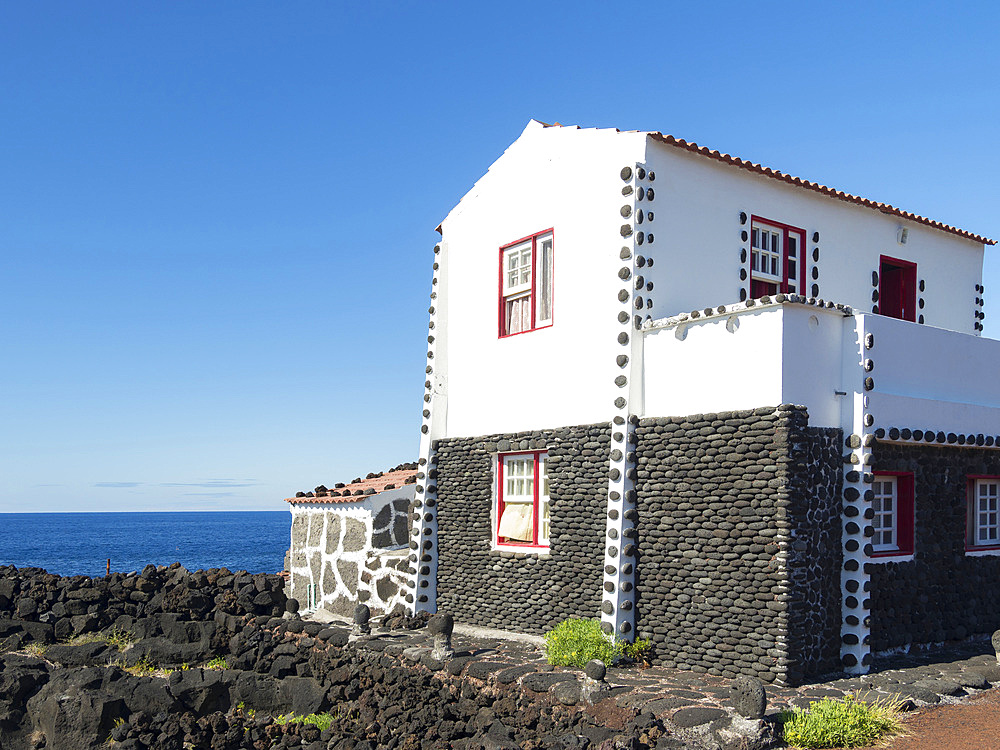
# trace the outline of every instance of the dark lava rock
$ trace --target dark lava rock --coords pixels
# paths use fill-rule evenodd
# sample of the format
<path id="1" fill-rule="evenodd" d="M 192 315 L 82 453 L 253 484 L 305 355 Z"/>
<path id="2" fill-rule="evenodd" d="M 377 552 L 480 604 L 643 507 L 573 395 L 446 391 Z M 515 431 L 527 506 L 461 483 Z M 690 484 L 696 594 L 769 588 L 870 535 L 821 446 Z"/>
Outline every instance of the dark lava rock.
<path id="1" fill-rule="evenodd" d="M 687 707 L 679 710 L 672 715 L 671 720 L 676 726 L 683 728 L 688 728 L 710 723 L 725 716 L 726 712 L 722 709 L 707 707 Z"/>
<path id="2" fill-rule="evenodd" d="M 600 681 L 605 678 L 607 670 L 605 663 L 600 660 L 595 659 L 588 662 L 585 666 L 584 671 L 587 676 L 593 680 Z"/>
<path id="3" fill-rule="evenodd" d="M 526 675 L 522 680 L 522 685 L 528 689 L 537 692 L 547 692 L 554 685 L 560 682 L 569 681 L 576 681 L 574 675 L 563 672 L 553 672 L 549 673 L 534 673 Z"/>
<path id="4" fill-rule="evenodd" d="M 484 680 L 494 673 L 513 665 L 507 663 L 487 662 L 474 662 L 469 664 L 466 670 L 466 675 L 477 679 Z"/>
<path id="5" fill-rule="evenodd" d="M 741 676 L 732 682 L 731 691 L 731 699 L 737 712 L 745 718 L 760 719 L 765 715 L 767 702 L 765 689 L 763 684 L 759 679 L 749 676 Z"/>
<path id="6" fill-rule="evenodd" d="M 79 645 L 69 645 L 59 644 L 51 646 L 45 651 L 45 659 L 68 667 L 81 666 L 95 666 L 108 663 L 109 647 L 105 642 L 98 641 Z"/>
<path id="7" fill-rule="evenodd" d="M 575 679 L 571 681 L 564 681 L 554 684 L 550 689 L 551 694 L 563 705 L 575 705 L 580 699 L 580 685 Z"/>

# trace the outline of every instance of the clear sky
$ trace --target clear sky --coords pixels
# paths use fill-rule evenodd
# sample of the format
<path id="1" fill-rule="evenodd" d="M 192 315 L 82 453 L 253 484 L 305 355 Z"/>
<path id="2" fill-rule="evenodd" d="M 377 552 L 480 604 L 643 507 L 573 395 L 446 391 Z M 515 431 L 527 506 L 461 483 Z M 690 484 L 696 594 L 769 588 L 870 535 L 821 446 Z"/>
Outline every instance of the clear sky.
<path id="1" fill-rule="evenodd" d="M 5 3 L 0 11 L 0 511 L 278 509 L 293 491 L 345 480 L 416 458 L 434 227 L 532 118 L 586 126 L 658 130 L 999 239 L 1000 109 L 997 3 L 646 3 L 226 2 L 104 2 Z M 988 250 L 986 335 L 1000 335 L 990 292 L 1000 292 L 1000 249 Z"/>

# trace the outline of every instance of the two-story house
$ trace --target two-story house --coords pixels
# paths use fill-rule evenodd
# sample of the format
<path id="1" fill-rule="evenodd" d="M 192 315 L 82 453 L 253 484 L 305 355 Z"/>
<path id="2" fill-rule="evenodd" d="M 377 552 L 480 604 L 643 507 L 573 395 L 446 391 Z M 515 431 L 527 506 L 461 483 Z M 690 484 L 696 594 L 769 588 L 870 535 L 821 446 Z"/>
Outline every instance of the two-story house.
<path id="1" fill-rule="evenodd" d="M 658 133 L 549 126 L 533 121 L 442 222 L 434 257 L 421 444 L 411 542 L 410 606 L 493 627 L 540 633 L 568 616 L 600 617 L 608 634 L 652 639 L 658 663 L 729 676 L 740 672 L 789 683 L 832 671 L 865 672 L 876 652 L 969 637 L 1000 628 L 1000 385 L 991 373 L 1000 368 L 1000 343 L 982 338 L 984 237 Z"/>

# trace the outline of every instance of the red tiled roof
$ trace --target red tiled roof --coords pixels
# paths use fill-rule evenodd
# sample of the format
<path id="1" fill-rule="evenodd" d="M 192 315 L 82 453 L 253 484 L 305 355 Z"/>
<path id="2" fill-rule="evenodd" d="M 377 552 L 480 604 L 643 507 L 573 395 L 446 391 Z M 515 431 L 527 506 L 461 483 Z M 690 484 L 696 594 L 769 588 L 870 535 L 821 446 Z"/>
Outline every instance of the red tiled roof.
<path id="1" fill-rule="evenodd" d="M 666 144 L 759 174 L 845 201 L 868 207 L 886 214 L 897 216 L 918 223 L 924 224 L 949 233 L 987 245 L 996 245 L 995 240 L 897 208 L 889 204 L 874 201 L 797 177 L 708 148 L 695 143 L 656 131 L 646 132 L 649 137 Z M 546 127 L 579 127 L 577 126 L 564 126 L 559 123 L 540 123 Z"/>
<path id="2" fill-rule="evenodd" d="M 887 214 L 897 216 L 988 245 L 996 245 L 995 240 L 897 208 L 889 204 L 874 201 L 841 191 L 754 163 L 669 135 L 658 132 L 648 132 L 649 136 L 658 141 L 769 177 L 845 201 L 871 208 Z"/>
<path id="3" fill-rule="evenodd" d="M 385 472 L 369 475 L 365 478 L 358 478 L 349 483 L 339 483 L 330 490 L 321 485 L 311 492 L 298 492 L 295 497 L 285 499 L 286 502 L 293 504 L 306 504 L 345 503 L 361 501 L 367 496 L 416 482 L 416 464 L 405 464 Z"/>

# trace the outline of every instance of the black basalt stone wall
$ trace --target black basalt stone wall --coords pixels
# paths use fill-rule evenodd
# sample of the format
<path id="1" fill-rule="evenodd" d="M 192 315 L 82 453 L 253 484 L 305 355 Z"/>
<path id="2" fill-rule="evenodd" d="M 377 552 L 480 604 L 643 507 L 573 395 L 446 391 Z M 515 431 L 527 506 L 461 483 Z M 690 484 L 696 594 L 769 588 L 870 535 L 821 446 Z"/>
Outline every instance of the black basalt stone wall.
<path id="1" fill-rule="evenodd" d="M 967 491 L 968 477 L 976 475 L 1000 475 L 1000 453 L 995 449 L 945 447 L 876 443 L 873 452 L 873 468 L 877 470 L 914 472 L 914 561 L 869 563 L 871 598 L 871 649 L 879 651 L 910 644 L 930 644 L 993 632 L 1000 627 L 1000 557 L 970 557 L 965 554 Z"/>
<path id="2" fill-rule="evenodd" d="M 438 490 L 438 533 L 440 541 L 437 582 L 438 610 L 453 614 L 456 620 L 491 627 L 541 633 L 568 617 L 599 617 L 601 593 L 610 432 L 608 423 L 520 433 L 437 440 L 436 445 L 436 482 Z M 520 450 L 548 450 L 547 463 L 550 495 L 550 551 L 548 555 L 493 551 L 491 521 L 496 454 Z"/>
<path id="3" fill-rule="evenodd" d="M 737 412 L 642 420 L 637 429 L 638 574 L 636 583 L 638 636 L 653 640 L 656 661 L 663 665 L 722 675 L 753 674 L 768 682 L 793 683 L 833 665 L 839 650 L 839 580 L 838 509 L 839 431 L 808 429 L 808 417 L 803 407 L 780 406 Z M 819 633 L 801 633 L 801 628 L 819 628 Z M 806 544 L 793 547 L 792 539 Z"/>
<path id="4" fill-rule="evenodd" d="M 804 412 L 797 412 L 790 417 L 789 490 L 788 518 L 791 523 L 787 562 L 790 587 L 787 642 L 789 662 L 785 681 L 796 685 L 807 678 L 840 671 L 841 581 L 841 501 L 843 482 L 842 460 L 843 432 L 838 428 L 807 427 Z"/>

